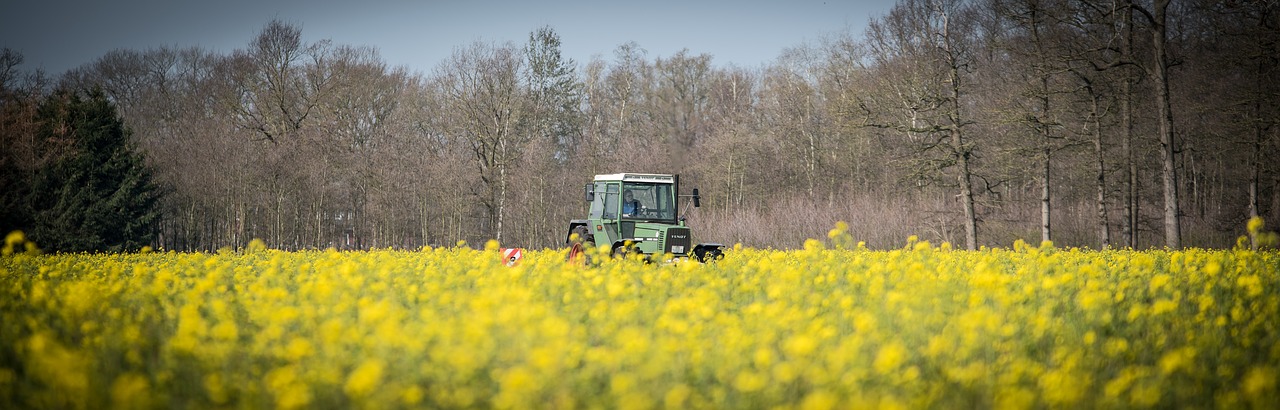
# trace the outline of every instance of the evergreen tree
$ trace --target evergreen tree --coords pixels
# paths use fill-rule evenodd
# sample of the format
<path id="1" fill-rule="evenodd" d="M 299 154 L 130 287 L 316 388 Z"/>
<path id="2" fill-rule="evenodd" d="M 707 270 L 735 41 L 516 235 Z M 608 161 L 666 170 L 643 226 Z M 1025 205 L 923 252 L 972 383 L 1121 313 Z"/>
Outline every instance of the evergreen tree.
<path id="1" fill-rule="evenodd" d="M 533 106 L 531 114 L 527 119 L 534 137 L 555 145 L 554 158 L 566 161 L 578 143 L 581 135 L 580 108 L 582 101 L 582 84 L 577 78 L 574 60 L 562 57 L 561 40 L 558 34 L 547 25 L 531 33 L 524 51 L 527 63 L 525 77 Z"/>
<path id="2" fill-rule="evenodd" d="M 90 251 L 134 251 L 152 242 L 160 213 L 158 203 L 161 192 L 153 181 L 152 172 L 130 142 L 130 135 L 116 109 L 99 88 L 84 94 L 76 92 L 58 92 L 48 97 L 39 109 L 39 138 L 66 144 L 70 149 L 38 171 L 32 183 L 30 205 L 32 218 L 29 236 L 44 249 L 69 252 Z"/>

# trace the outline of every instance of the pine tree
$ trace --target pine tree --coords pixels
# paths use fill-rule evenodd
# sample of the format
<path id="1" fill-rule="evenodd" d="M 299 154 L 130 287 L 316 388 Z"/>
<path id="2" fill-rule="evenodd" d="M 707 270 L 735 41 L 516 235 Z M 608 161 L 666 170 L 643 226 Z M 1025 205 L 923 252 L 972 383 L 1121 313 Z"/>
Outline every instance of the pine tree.
<path id="1" fill-rule="evenodd" d="M 530 33 L 529 40 L 524 50 L 527 63 L 525 77 L 533 106 L 531 114 L 526 119 L 534 137 L 552 143 L 556 147 L 554 158 L 565 161 L 573 153 L 581 135 L 580 108 L 582 101 L 582 85 L 577 79 L 574 60 L 563 57 L 561 53 L 561 38 L 551 27 L 545 26 Z"/>
<path id="2" fill-rule="evenodd" d="M 115 107 L 99 88 L 83 96 L 78 92 L 57 92 L 47 98 L 37 114 L 40 122 L 39 138 L 66 144 L 72 149 L 38 171 L 32 184 L 30 237 L 44 249 L 69 252 L 92 251 L 134 251 L 152 242 L 160 214 L 158 203 L 161 194 L 143 157 L 130 142 L 130 135 Z"/>

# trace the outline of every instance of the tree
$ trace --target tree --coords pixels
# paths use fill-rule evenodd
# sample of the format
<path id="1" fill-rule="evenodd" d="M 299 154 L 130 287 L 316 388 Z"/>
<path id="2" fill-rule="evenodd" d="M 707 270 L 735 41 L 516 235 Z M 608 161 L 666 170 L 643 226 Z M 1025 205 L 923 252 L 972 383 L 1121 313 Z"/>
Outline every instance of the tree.
<path id="1" fill-rule="evenodd" d="M 157 204 L 162 192 L 152 181 L 152 174 L 142 155 L 135 151 L 130 136 L 114 106 L 100 89 L 95 89 L 83 95 L 79 92 L 62 91 L 48 97 L 39 112 L 39 138 L 68 141 L 73 150 L 40 170 L 32 183 L 30 237 L 46 249 L 71 252 L 90 251 L 132 251 L 152 243 L 160 213 Z"/>
<path id="2" fill-rule="evenodd" d="M 236 109 L 236 118 L 242 127 L 256 131 L 262 139 L 278 145 L 295 136 L 305 125 L 318 106 L 329 85 L 323 71 L 305 71 L 305 58 L 310 57 L 315 61 L 324 59 L 327 42 L 308 45 L 301 41 L 301 28 L 276 20 L 271 20 L 253 40 L 248 51 L 233 57 L 245 66 L 237 73 L 243 76 L 236 81 L 241 88 L 230 106 Z"/>
<path id="3" fill-rule="evenodd" d="M 1123 172 L 1124 200 L 1122 215 L 1122 241 L 1126 247 L 1137 248 L 1138 226 L 1140 218 L 1139 199 L 1139 180 L 1138 163 L 1135 158 L 1134 145 L 1134 84 L 1139 80 L 1129 65 L 1118 66 L 1120 73 L 1120 115 L 1122 138 L 1121 142 L 1125 165 Z M 1119 28 L 1120 58 L 1125 61 L 1132 61 L 1134 53 L 1134 39 L 1135 31 L 1132 7 L 1127 7 L 1129 0 L 1117 0 L 1125 4 L 1120 13 L 1112 13 L 1118 20 L 1116 24 Z"/>
<path id="4" fill-rule="evenodd" d="M 563 58 L 561 52 L 561 39 L 551 27 L 543 27 L 530 33 L 529 40 L 524 50 L 526 60 L 524 75 L 530 93 L 531 113 L 528 127 L 536 139 L 545 140 L 555 147 L 555 158 L 566 161 L 581 140 L 581 121 L 582 85 L 575 74 L 575 61 Z"/>
<path id="5" fill-rule="evenodd" d="M 49 146 L 48 141 L 34 139 L 35 132 L 37 100 L 31 93 L 18 87 L 19 67 L 23 60 L 22 54 L 9 48 L 0 49 L 0 232 L 7 233 L 11 230 L 21 228 L 29 219 L 29 207 L 24 206 L 35 170 L 40 166 L 46 150 Z"/>
<path id="6" fill-rule="evenodd" d="M 1160 140 L 1160 151 L 1162 167 L 1161 178 L 1163 184 L 1164 218 L 1163 226 L 1166 246 L 1173 249 L 1181 248 L 1181 220 L 1179 200 L 1174 125 L 1170 93 L 1169 72 L 1170 67 L 1168 38 L 1169 24 L 1168 11 L 1171 0 L 1154 0 L 1151 10 L 1132 3 L 1132 8 L 1146 18 L 1152 38 L 1152 63 L 1144 66 L 1154 84 L 1155 100 L 1157 108 L 1158 133 Z"/>
<path id="7" fill-rule="evenodd" d="M 1063 69 L 1060 61 L 1055 61 L 1054 57 L 1063 53 L 1053 48 L 1064 41 L 1056 35 L 1057 23 L 1062 18 L 1054 14 L 1060 11 L 1038 0 L 996 1 L 992 4 L 998 14 L 1012 21 L 1015 34 L 1004 48 L 1012 52 L 1016 64 L 1023 65 L 1021 72 L 1025 83 L 1023 94 L 1029 103 L 1020 109 L 1025 124 L 1037 135 L 1040 164 L 1041 206 L 1041 241 L 1052 241 L 1052 202 L 1053 194 L 1052 173 L 1053 155 L 1059 138 L 1053 132 L 1062 126 L 1052 105 L 1053 97 L 1061 92 L 1054 87 L 1055 78 Z"/>
<path id="8" fill-rule="evenodd" d="M 0 92 L 8 93 L 10 89 L 15 87 L 19 72 L 17 67 L 23 63 L 25 57 L 19 52 L 8 47 L 0 49 Z"/>
<path id="9" fill-rule="evenodd" d="M 1273 1 L 1227 2 L 1202 0 L 1198 8 L 1210 17 L 1210 30 L 1217 35 L 1203 40 L 1201 46 L 1213 57 L 1206 71 L 1210 74 L 1206 86 L 1224 94 L 1214 107 L 1234 120 L 1235 127 L 1228 128 L 1228 133 L 1247 137 L 1226 138 L 1237 144 L 1248 146 L 1247 174 L 1232 177 L 1246 179 L 1248 200 L 1247 218 L 1262 216 L 1262 192 L 1268 173 L 1275 179 L 1276 161 L 1267 159 L 1275 158 L 1277 138 L 1280 130 L 1280 87 L 1274 79 L 1280 71 L 1280 2 Z M 1272 201 L 1272 221 L 1280 214 L 1280 201 Z M 1273 198 L 1280 199 L 1280 178 L 1272 185 Z M 1227 153 L 1237 150 L 1220 150 Z"/>
<path id="10" fill-rule="evenodd" d="M 768 174 L 752 175 L 762 169 L 751 166 L 754 153 L 759 152 L 766 143 L 767 137 L 756 132 L 759 124 L 755 117 L 757 104 L 756 99 L 759 81 L 753 72 L 739 68 L 717 71 L 712 79 L 709 95 L 709 105 L 715 109 L 707 118 L 715 131 L 710 133 L 697 148 L 698 152 L 705 153 L 694 164 L 705 178 L 703 184 L 713 184 L 716 194 L 705 201 L 712 207 L 719 205 L 726 208 L 743 209 L 748 192 L 756 192 L 756 189 L 745 189 L 748 184 L 778 183 Z"/>
<path id="11" fill-rule="evenodd" d="M 647 130 L 653 127 L 651 113 L 647 112 L 645 106 L 649 104 L 650 90 L 654 88 L 654 66 L 646 59 L 647 51 L 634 42 L 627 42 L 614 49 L 615 61 L 606 73 L 597 93 L 593 93 L 589 101 L 593 116 L 598 115 L 602 123 L 594 141 L 596 150 L 608 161 L 636 166 L 635 154 L 644 152 L 632 146 L 636 143 L 647 143 L 651 138 L 645 138 Z"/>
<path id="12" fill-rule="evenodd" d="M 963 0 L 937 1 L 906 0 L 897 4 L 884 19 L 872 21 L 868 29 L 870 56 L 879 90 L 865 95 L 861 105 L 866 126 L 890 129 L 904 133 L 907 143 L 917 147 L 920 175 L 952 170 L 963 212 L 966 249 L 977 249 L 977 217 L 974 198 L 972 159 L 974 147 L 965 130 L 974 123 L 974 116 L 966 111 L 970 90 L 968 83 L 973 60 L 975 30 L 972 7 Z M 930 156 L 940 151 L 941 157 Z"/>
<path id="13" fill-rule="evenodd" d="M 488 236 L 502 241 L 510 170 L 531 138 L 530 134 L 519 132 L 518 126 L 527 114 L 527 96 L 520 86 L 518 77 L 523 61 L 517 48 L 509 44 L 501 46 L 478 42 L 467 48 L 456 50 L 450 58 L 440 66 L 436 77 L 445 102 L 445 130 L 466 142 L 472 152 L 480 185 L 473 188 L 472 192 L 485 208 L 486 222 L 480 230 Z"/>
<path id="14" fill-rule="evenodd" d="M 387 167 L 387 151 L 395 148 L 388 146 L 387 131 L 392 114 L 397 110 L 405 75 L 402 70 L 391 71 L 379 60 L 376 50 L 366 47 L 340 47 L 308 70 L 324 72 L 331 85 L 329 97 L 320 101 L 316 117 L 322 127 L 311 137 L 306 158 L 298 166 L 305 171 L 306 193 L 310 196 L 313 219 L 307 225 L 314 225 L 314 244 L 327 247 L 332 239 L 324 234 L 336 217 L 341 216 L 343 235 L 349 232 L 353 246 L 364 247 L 369 240 L 377 241 L 373 224 L 378 217 L 369 208 L 378 202 L 386 200 L 385 187 L 394 181 L 379 176 Z"/>
<path id="15" fill-rule="evenodd" d="M 655 72 L 658 80 L 648 101 L 653 129 L 651 134 L 638 136 L 653 143 L 662 142 L 648 147 L 655 158 L 655 166 L 668 172 L 685 173 L 691 159 L 688 154 L 699 140 L 706 134 L 706 118 L 708 95 L 708 83 L 711 71 L 711 56 L 707 54 L 692 55 L 685 49 L 668 58 L 659 58 L 655 63 Z"/>
<path id="16" fill-rule="evenodd" d="M 560 36 L 550 27 L 544 26 L 530 33 L 524 48 L 525 63 L 522 72 L 523 86 L 528 94 L 528 111 L 519 125 L 521 132 L 529 134 L 529 143 L 520 160 L 521 172 L 513 177 L 512 199 L 523 205 L 511 211 L 512 221 L 509 238 L 519 238 L 511 243 L 526 246 L 557 246 L 556 236 L 544 234 L 560 229 L 563 221 L 573 218 L 577 212 L 567 212 L 577 207 L 566 207 L 561 193 L 569 192 L 589 175 L 584 165 L 591 151 L 584 138 L 583 83 L 578 77 L 574 60 L 562 57 Z"/>

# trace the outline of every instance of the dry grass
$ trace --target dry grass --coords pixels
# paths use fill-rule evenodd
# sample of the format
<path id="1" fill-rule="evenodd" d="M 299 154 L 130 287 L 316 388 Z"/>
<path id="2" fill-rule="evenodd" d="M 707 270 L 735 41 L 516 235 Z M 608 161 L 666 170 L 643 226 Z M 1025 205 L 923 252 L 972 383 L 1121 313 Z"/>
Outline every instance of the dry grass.
<path id="1" fill-rule="evenodd" d="M 693 226 L 697 242 L 740 243 L 748 247 L 786 249 L 800 248 L 807 238 L 822 238 L 839 221 L 847 222 L 851 236 L 871 249 L 887 249 L 903 247 L 905 238 L 913 235 L 936 243 L 949 242 L 962 247 L 964 240 L 963 219 L 959 205 L 949 195 L 936 193 L 891 194 L 864 193 L 844 199 L 832 201 L 814 201 L 801 197 L 791 197 L 766 207 L 735 210 L 713 210 L 704 208 L 687 212 L 688 223 Z M 1033 243 L 1040 243 L 1039 202 L 1030 200 L 1023 202 L 1006 202 L 997 209 L 980 207 L 979 246 L 1008 247 L 1018 240 Z M 1053 239 L 1057 246 L 1102 248 L 1093 202 L 1054 204 Z M 1243 221 L 1233 225 L 1234 230 L 1225 229 L 1211 218 L 1188 216 L 1183 218 L 1183 242 L 1187 247 L 1230 248 L 1238 236 L 1243 235 Z M 1142 249 L 1163 247 L 1163 236 L 1158 209 L 1147 206 L 1139 224 L 1137 248 Z M 1109 217 L 1112 247 L 1121 242 L 1120 210 L 1111 210 Z"/>

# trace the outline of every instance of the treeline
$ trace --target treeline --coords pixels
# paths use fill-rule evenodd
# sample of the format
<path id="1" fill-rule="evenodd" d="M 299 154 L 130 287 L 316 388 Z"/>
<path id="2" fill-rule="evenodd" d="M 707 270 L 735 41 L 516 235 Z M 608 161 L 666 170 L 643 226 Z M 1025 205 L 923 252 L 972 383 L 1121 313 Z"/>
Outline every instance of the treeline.
<path id="1" fill-rule="evenodd" d="M 549 27 L 536 29 L 523 41 L 464 45 L 426 74 L 386 65 L 373 47 L 303 42 L 299 26 L 271 20 L 245 48 L 222 55 L 198 48 L 119 49 L 55 79 L 20 71 L 21 58 L 3 58 L 4 168 L 37 166 L 48 158 L 22 158 L 32 152 L 57 155 L 57 149 L 11 150 L 16 146 L 58 146 L 60 139 L 39 133 L 39 115 L 9 115 L 9 109 L 61 90 L 101 90 L 118 111 L 162 190 L 152 244 L 164 249 L 203 250 L 242 246 L 255 237 L 281 249 L 414 247 L 498 238 L 505 246 L 561 247 L 568 220 L 586 214 L 580 188 L 595 174 L 621 172 L 680 173 L 686 188 L 701 187 L 704 207 L 685 211 L 698 239 L 765 247 L 795 247 L 808 237 L 821 237 L 839 220 L 850 221 L 850 233 L 873 247 L 899 247 L 908 235 L 970 247 L 1007 246 L 1017 239 L 1090 247 L 1232 246 L 1251 214 L 1280 222 L 1280 78 L 1277 74 L 1280 1 L 1131 0 L 903 0 L 860 33 L 827 33 L 823 40 L 785 50 L 772 63 L 755 69 L 716 63 L 711 55 L 686 52 L 652 57 L 637 43 L 622 44 L 607 58 L 576 62 L 561 55 L 559 36 Z"/>

